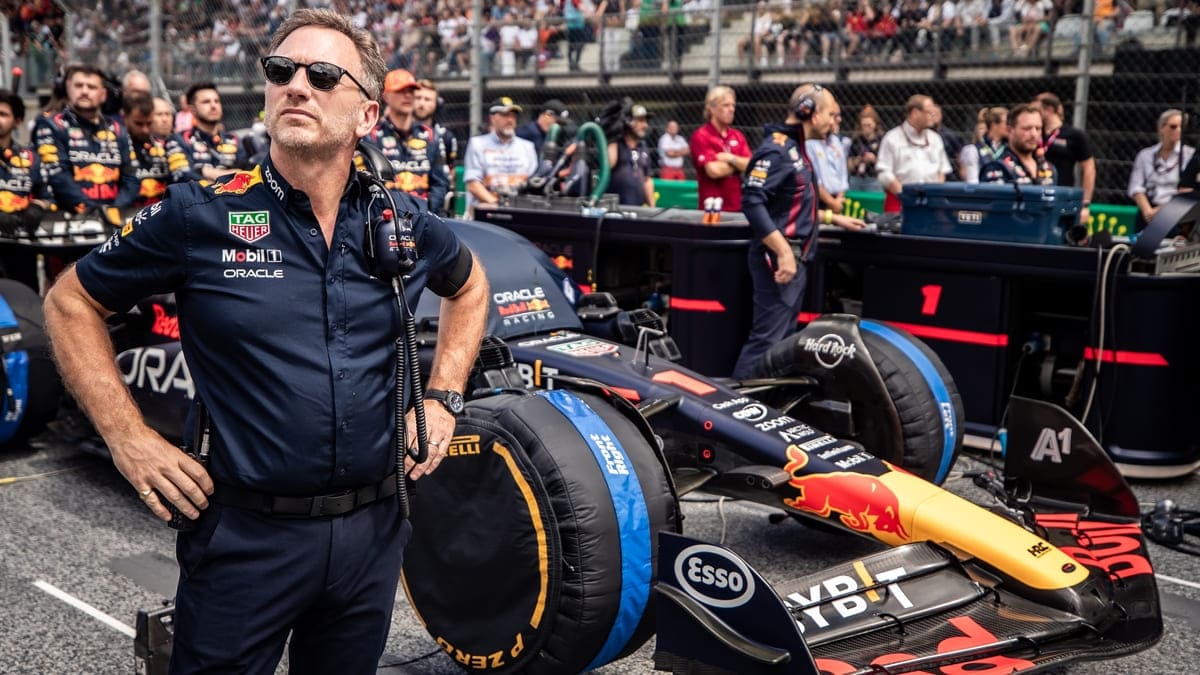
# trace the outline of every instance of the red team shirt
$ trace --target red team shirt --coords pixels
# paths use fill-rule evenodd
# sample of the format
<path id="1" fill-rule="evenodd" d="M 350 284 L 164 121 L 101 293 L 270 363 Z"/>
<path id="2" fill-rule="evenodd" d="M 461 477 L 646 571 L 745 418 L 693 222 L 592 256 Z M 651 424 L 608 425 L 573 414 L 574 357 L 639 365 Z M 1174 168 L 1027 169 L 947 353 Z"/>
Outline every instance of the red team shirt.
<path id="1" fill-rule="evenodd" d="M 723 200 L 722 210 L 728 212 L 741 212 L 741 173 L 735 173 L 720 179 L 709 178 L 704 169 L 705 164 L 715 160 L 718 153 L 725 152 L 747 158 L 751 157 L 751 149 L 744 135 L 730 126 L 723 137 L 709 121 L 692 133 L 689 143 L 692 160 L 696 169 L 699 204 L 697 208 L 703 208 L 704 200 L 709 197 L 719 197 Z"/>

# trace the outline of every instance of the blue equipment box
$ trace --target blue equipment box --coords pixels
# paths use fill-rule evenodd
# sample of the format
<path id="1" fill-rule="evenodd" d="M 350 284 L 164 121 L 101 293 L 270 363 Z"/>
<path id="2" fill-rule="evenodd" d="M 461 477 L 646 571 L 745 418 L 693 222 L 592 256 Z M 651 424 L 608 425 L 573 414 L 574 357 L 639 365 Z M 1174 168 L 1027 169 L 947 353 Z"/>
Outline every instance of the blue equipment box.
<path id="1" fill-rule="evenodd" d="M 1019 186 L 1007 184 L 930 183 L 905 185 L 900 196 L 902 208 L 902 230 L 903 234 L 1036 244 L 1065 245 L 1064 229 L 1076 224 L 1082 204 L 1082 189 L 1074 187 L 1054 186 Z"/>

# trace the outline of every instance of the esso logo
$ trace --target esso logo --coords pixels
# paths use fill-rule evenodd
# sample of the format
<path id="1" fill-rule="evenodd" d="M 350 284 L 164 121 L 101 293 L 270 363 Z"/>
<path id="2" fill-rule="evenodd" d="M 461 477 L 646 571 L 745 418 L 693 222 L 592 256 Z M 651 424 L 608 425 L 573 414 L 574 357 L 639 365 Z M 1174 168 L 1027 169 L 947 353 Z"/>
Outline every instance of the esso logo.
<path id="1" fill-rule="evenodd" d="M 709 606 L 721 608 L 737 607 L 746 603 L 752 598 L 755 588 L 753 575 L 744 562 L 731 556 L 724 550 L 708 544 L 698 544 L 686 548 L 675 559 L 675 575 L 682 589 L 691 597 Z"/>

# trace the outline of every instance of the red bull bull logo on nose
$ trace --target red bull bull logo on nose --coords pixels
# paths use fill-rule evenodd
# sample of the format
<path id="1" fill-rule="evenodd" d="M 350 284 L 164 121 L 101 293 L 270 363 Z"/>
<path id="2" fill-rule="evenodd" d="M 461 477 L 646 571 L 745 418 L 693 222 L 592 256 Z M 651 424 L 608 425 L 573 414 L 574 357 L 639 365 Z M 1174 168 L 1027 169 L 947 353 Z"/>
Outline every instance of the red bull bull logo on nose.
<path id="1" fill-rule="evenodd" d="M 852 472 L 834 472 L 803 475 L 799 472 L 809 463 L 808 455 L 794 444 L 787 448 L 788 461 L 784 468 L 790 474 L 789 485 L 797 490 L 797 495 L 783 500 L 786 506 L 815 514 L 823 518 L 832 518 L 836 513 L 841 523 L 850 529 L 869 534 L 886 534 L 908 540 L 910 536 L 900 519 L 899 501 L 895 493 L 878 477 Z"/>

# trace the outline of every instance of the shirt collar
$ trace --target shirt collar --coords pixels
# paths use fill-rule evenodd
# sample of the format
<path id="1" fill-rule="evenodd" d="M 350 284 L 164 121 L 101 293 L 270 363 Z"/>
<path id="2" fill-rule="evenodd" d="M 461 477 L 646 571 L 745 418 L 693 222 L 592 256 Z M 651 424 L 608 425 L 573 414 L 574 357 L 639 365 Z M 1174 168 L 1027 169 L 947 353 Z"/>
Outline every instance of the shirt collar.
<path id="1" fill-rule="evenodd" d="M 285 205 L 289 204 L 300 198 L 307 202 L 308 196 L 301 191 L 293 187 L 274 166 L 269 154 L 260 164 L 263 182 L 278 201 Z M 343 198 L 355 196 L 361 188 L 357 170 L 351 170 L 343 190 Z"/>

